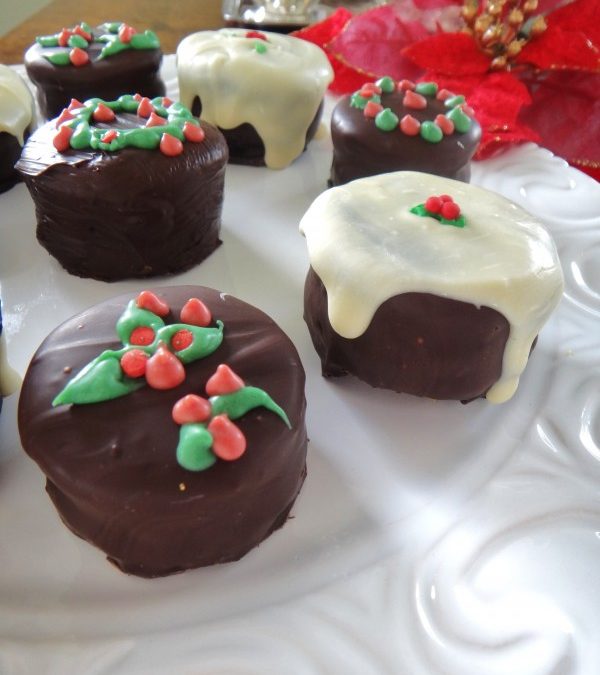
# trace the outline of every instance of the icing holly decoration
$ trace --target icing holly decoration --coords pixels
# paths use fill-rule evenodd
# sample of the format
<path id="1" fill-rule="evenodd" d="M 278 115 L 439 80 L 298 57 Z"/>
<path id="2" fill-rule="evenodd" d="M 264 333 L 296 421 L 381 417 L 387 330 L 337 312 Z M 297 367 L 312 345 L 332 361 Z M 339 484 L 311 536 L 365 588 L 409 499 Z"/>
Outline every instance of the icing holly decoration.
<path id="1" fill-rule="evenodd" d="M 125 23 L 119 22 L 104 24 L 94 31 L 87 23 L 83 22 L 78 25 L 68 29 L 64 28 L 57 34 L 36 37 L 36 41 L 41 47 L 53 49 L 51 53 L 43 55 L 52 65 L 61 66 L 73 65 L 79 67 L 90 63 L 90 58 L 87 51 L 92 43 L 102 43 L 103 46 L 96 60 L 100 60 L 118 53 L 124 50 L 133 49 L 137 50 L 158 49 L 160 45 L 159 39 L 153 31 L 147 30 L 143 33 L 139 33 L 133 28 Z M 55 51 L 53 48 L 71 48 L 70 51 Z"/>
<path id="2" fill-rule="evenodd" d="M 174 388 L 186 380 L 185 365 L 212 354 L 220 345 L 223 339 L 223 323 L 217 319 L 215 327 L 202 327 L 184 323 L 166 324 L 157 311 L 169 313 L 169 308 L 162 300 L 152 293 L 144 291 L 131 301 L 116 323 L 116 331 L 124 346 L 117 350 L 106 350 L 83 368 L 64 388 L 53 401 L 53 406 L 68 404 L 89 404 L 114 399 L 132 392 L 146 385 L 161 390 Z M 186 339 L 182 341 L 176 338 L 186 334 Z"/>
<path id="3" fill-rule="evenodd" d="M 189 394 L 176 402 L 173 408 L 172 415 L 174 421 L 181 426 L 176 454 L 178 463 L 185 469 L 192 471 L 201 471 L 207 469 L 215 463 L 217 458 L 227 461 L 233 461 L 242 456 L 246 449 L 246 440 L 241 430 L 233 422 L 255 408 L 262 407 L 278 415 L 288 428 L 292 428 L 286 414 L 265 391 L 259 388 L 245 385 L 244 381 L 226 364 L 221 364 L 207 382 L 206 389 L 209 400 L 193 394 Z"/>
<path id="4" fill-rule="evenodd" d="M 423 203 L 411 208 L 410 212 L 422 217 L 430 217 L 434 218 L 444 225 L 451 225 L 462 229 L 466 224 L 465 218 L 462 214 L 459 206 L 450 195 L 443 194 L 438 196 L 432 195 Z"/>
<path id="5" fill-rule="evenodd" d="M 63 110 L 55 122 L 57 130 L 53 142 L 59 152 L 64 152 L 69 149 L 82 150 L 90 149 L 108 152 L 115 152 L 127 147 L 134 147 L 142 149 L 159 149 L 164 155 L 172 157 L 183 153 L 183 142 L 199 143 L 204 140 L 205 134 L 199 122 L 183 104 L 161 97 L 151 99 L 137 95 L 122 95 L 115 101 L 104 101 L 98 98 L 90 99 L 82 103 L 73 99 L 70 105 Z M 94 122 L 115 122 L 118 113 L 137 114 L 140 118 L 141 127 L 107 129 L 94 126 Z"/>
<path id="6" fill-rule="evenodd" d="M 374 83 L 366 83 L 350 96 L 350 106 L 362 110 L 365 117 L 374 120 L 375 126 L 380 130 L 387 133 L 392 132 L 399 128 L 402 133 L 409 136 L 419 136 L 429 143 L 438 143 L 446 136 L 455 133 L 466 133 L 472 126 L 473 109 L 466 105 L 464 96 L 455 94 L 445 89 L 439 89 L 436 82 L 425 82 L 415 83 L 406 79 L 397 82 L 385 75 Z M 410 112 L 416 110 L 426 110 L 429 105 L 429 99 L 436 99 L 443 102 L 448 111 L 445 115 L 437 114 L 433 120 L 418 121 Z M 385 105 L 385 95 L 397 92 L 404 92 L 402 103 L 407 113 L 400 120 L 395 112 Z"/>

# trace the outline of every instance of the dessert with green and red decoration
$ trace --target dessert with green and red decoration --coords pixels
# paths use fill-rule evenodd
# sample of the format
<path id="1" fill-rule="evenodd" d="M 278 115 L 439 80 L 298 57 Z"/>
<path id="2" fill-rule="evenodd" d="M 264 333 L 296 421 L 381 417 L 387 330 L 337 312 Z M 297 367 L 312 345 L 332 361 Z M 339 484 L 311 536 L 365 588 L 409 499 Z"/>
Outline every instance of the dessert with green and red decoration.
<path id="1" fill-rule="evenodd" d="M 343 98 L 336 106 L 332 115 L 331 130 L 334 152 L 330 181 L 330 185 L 339 185 L 361 177 L 403 170 L 420 171 L 468 182 L 470 177 L 470 161 L 477 148 L 481 135 L 481 129 L 473 111 L 463 96 L 439 87 L 435 82 L 413 82 L 409 80 L 396 80 L 386 75 L 375 82 L 364 84 L 361 89 Z"/>
<path id="2" fill-rule="evenodd" d="M 73 99 L 58 117 L 38 129 L 24 147 L 16 169 L 22 174 L 36 204 L 38 241 L 72 274 L 109 281 L 134 277 L 155 276 L 180 272 L 202 261 L 220 244 L 219 236 L 227 146 L 218 129 L 195 118 L 185 106 L 164 96 L 151 99 L 138 93 L 122 95 L 114 100 L 91 99 L 84 101 Z"/>
<path id="3" fill-rule="evenodd" d="M 305 477 L 307 440 L 305 424 L 304 372 L 295 348 L 278 326 L 263 312 L 227 294 L 203 287 L 182 286 L 151 289 L 110 299 L 70 319 L 48 336 L 34 355 L 24 380 L 19 405 L 19 424 L 23 447 L 46 474 L 48 493 L 65 524 L 79 536 L 100 548 L 114 564 L 127 573 L 148 577 L 162 576 L 195 567 L 237 560 L 285 523 Z"/>
<path id="4" fill-rule="evenodd" d="M 70 27 L 64 27 L 55 34 L 39 36 L 25 54 L 24 60 L 28 76 L 37 88 L 37 99 L 42 115 L 48 119 L 56 117 L 72 98 L 83 100 L 98 97 L 109 100 L 118 98 L 123 92 L 137 91 L 149 98 L 165 95 L 165 87 L 159 75 L 162 53 L 157 35 L 152 30 L 139 30 L 123 22 L 110 22 L 94 27 L 83 22 Z"/>

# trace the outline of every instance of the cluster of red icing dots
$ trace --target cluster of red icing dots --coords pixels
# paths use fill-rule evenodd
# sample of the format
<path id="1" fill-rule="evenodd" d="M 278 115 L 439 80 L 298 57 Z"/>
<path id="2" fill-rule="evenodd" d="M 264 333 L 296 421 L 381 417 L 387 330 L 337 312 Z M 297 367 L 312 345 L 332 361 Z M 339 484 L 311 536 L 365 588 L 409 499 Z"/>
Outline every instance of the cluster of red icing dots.
<path id="1" fill-rule="evenodd" d="M 257 39 L 265 41 L 268 41 L 267 36 L 263 33 L 262 33 L 258 31 L 253 30 L 245 32 L 245 37 L 249 39 Z"/>
<path id="2" fill-rule="evenodd" d="M 450 195 L 444 194 L 439 196 L 431 196 L 424 202 L 425 209 L 430 213 L 434 215 L 438 215 L 447 220 L 456 220 L 460 215 L 461 211 L 459 206 Z"/>
<path id="3" fill-rule="evenodd" d="M 70 63 L 76 67 L 80 67 L 88 64 L 90 60 L 88 54 L 85 50 L 89 45 L 92 40 L 91 31 L 85 30 L 80 24 L 71 29 L 63 28 L 58 34 L 58 45 L 61 47 L 72 47 L 68 54 Z"/>
<path id="4" fill-rule="evenodd" d="M 207 425 L 208 430 L 212 436 L 212 450 L 218 458 L 228 461 L 233 461 L 242 456 L 246 449 L 246 439 L 242 432 L 229 418 L 226 414 L 218 414 L 213 417 Z M 204 423 L 211 417 L 212 409 L 210 401 L 196 394 L 188 394 L 176 402 L 172 410 L 172 418 L 178 425 Z M 221 364 L 206 383 L 206 392 L 208 396 L 219 396 L 233 393 L 242 389 L 245 385 L 244 381 L 226 364 Z"/>
<path id="5" fill-rule="evenodd" d="M 136 378 L 145 377 L 147 384 L 154 389 L 167 390 L 179 386 L 185 379 L 185 368 L 181 361 L 162 341 L 158 346 L 154 354 L 150 355 L 141 349 L 129 349 L 120 359 L 121 368 L 127 377 Z M 189 325 L 205 327 L 211 323 L 212 317 L 210 311 L 202 301 L 197 298 L 191 298 L 183 307 L 180 314 L 181 321 Z M 136 300 L 136 306 L 162 317 L 168 316 L 170 310 L 167 304 L 150 291 L 141 291 Z M 137 326 L 130 334 L 129 343 L 141 347 L 147 347 L 155 341 L 157 335 L 151 326 Z M 193 334 L 189 329 L 181 328 L 171 337 L 170 346 L 174 351 L 181 351 L 189 347 L 193 341 Z"/>

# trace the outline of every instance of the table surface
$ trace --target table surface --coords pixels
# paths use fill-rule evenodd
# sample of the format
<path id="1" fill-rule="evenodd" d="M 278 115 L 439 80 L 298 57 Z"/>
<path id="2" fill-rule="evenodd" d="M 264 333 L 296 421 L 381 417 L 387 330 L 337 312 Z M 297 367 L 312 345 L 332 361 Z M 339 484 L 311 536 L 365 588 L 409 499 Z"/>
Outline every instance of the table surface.
<path id="1" fill-rule="evenodd" d="M 122 20 L 139 29 L 151 28 L 158 34 L 164 53 L 173 53 L 178 43 L 184 36 L 197 30 L 218 28 L 224 24 L 221 14 L 221 0 L 147 0 L 143 3 L 130 0 L 105 0 L 101 3 L 84 0 L 53 0 L 49 4 L 20 24 L 0 39 L 0 63 L 11 64 L 23 62 L 23 54 L 36 35 L 54 34 L 64 26 L 71 26 L 83 20 L 92 25 L 97 25 L 107 20 Z"/>

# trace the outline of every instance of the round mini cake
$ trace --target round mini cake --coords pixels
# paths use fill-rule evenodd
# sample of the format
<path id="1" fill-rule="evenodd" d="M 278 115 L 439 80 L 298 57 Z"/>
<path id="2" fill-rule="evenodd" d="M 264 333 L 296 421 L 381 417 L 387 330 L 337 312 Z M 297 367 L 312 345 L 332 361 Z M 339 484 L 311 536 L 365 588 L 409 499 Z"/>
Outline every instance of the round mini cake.
<path id="1" fill-rule="evenodd" d="M 158 73 L 162 57 L 159 40 L 153 31 L 137 32 L 133 27 L 121 22 L 104 23 L 94 29 L 83 23 L 68 29 L 64 28 L 57 34 L 37 37 L 35 42 L 25 53 L 24 61 L 28 76 L 37 88 L 37 98 L 41 113 L 47 119 L 57 116 L 72 98 L 82 100 L 99 97 L 110 100 L 132 91 L 151 98 L 164 95 L 165 87 Z"/>
<path id="2" fill-rule="evenodd" d="M 398 82 L 386 76 L 374 83 L 365 84 L 361 89 L 343 98 L 335 107 L 331 121 L 331 133 L 334 150 L 330 181 L 330 185 L 340 185 L 359 178 L 403 170 L 421 171 L 467 182 L 470 178 L 470 161 L 478 146 L 481 136 L 481 129 L 464 97 L 438 87 L 434 82 L 415 83 L 405 80 Z"/>
<path id="3" fill-rule="evenodd" d="M 16 166 L 24 178 L 36 205 L 38 240 L 71 274 L 109 281 L 178 273 L 202 261 L 220 244 L 219 235 L 227 147 L 222 135 L 215 127 L 198 121 L 182 104 L 160 96 L 151 100 L 137 94 L 120 96 L 116 101 L 89 100 L 84 103 L 75 100 L 54 120 L 41 127 L 30 137 Z"/>
<path id="4" fill-rule="evenodd" d="M 304 315 L 325 376 L 353 374 L 371 385 L 420 396 L 466 401 L 483 396 L 493 403 L 502 403 L 513 396 L 537 335 L 562 296 L 563 276 L 554 243 L 540 222 L 517 205 L 492 192 L 449 179 L 416 172 L 399 172 L 366 178 L 327 191 L 315 200 L 299 225 L 307 240 L 311 268 L 306 279 Z"/>
<path id="5" fill-rule="evenodd" d="M 37 462 L 47 478 L 47 490 L 64 523 L 76 534 L 100 548 L 124 572 L 146 577 L 162 576 L 196 567 L 237 560 L 284 524 L 306 476 L 307 438 L 305 424 L 304 371 L 293 343 L 267 315 L 230 295 L 202 287 L 184 286 L 157 289 L 110 299 L 68 320 L 46 339 L 35 354 L 25 377 L 19 404 L 19 427 L 24 450 Z"/>
<path id="6" fill-rule="evenodd" d="M 33 119 L 33 99 L 26 85 L 21 78 L 13 69 L 0 64 L 0 193 L 4 192 L 12 187 L 19 179 L 19 174 L 15 171 L 14 166 L 20 155 L 24 141 L 28 135 Z"/>
<path id="7" fill-rule="evenodd" d="M 319 47 L 300 39 L 280 34 L 239 29 L 225 29 L 217 31 L 204 31 L 187 36 L 179 45 L 177 51 L 177 65 L 181 101 L 203 119 L 222 129 L 229 146 L 231 163 L 263 165 L 273 169 L 284 168 L 300 155 L 315 133 L 320 119 L 323 96 L 333 77 L 333 72 L 325 54 Z"/>

